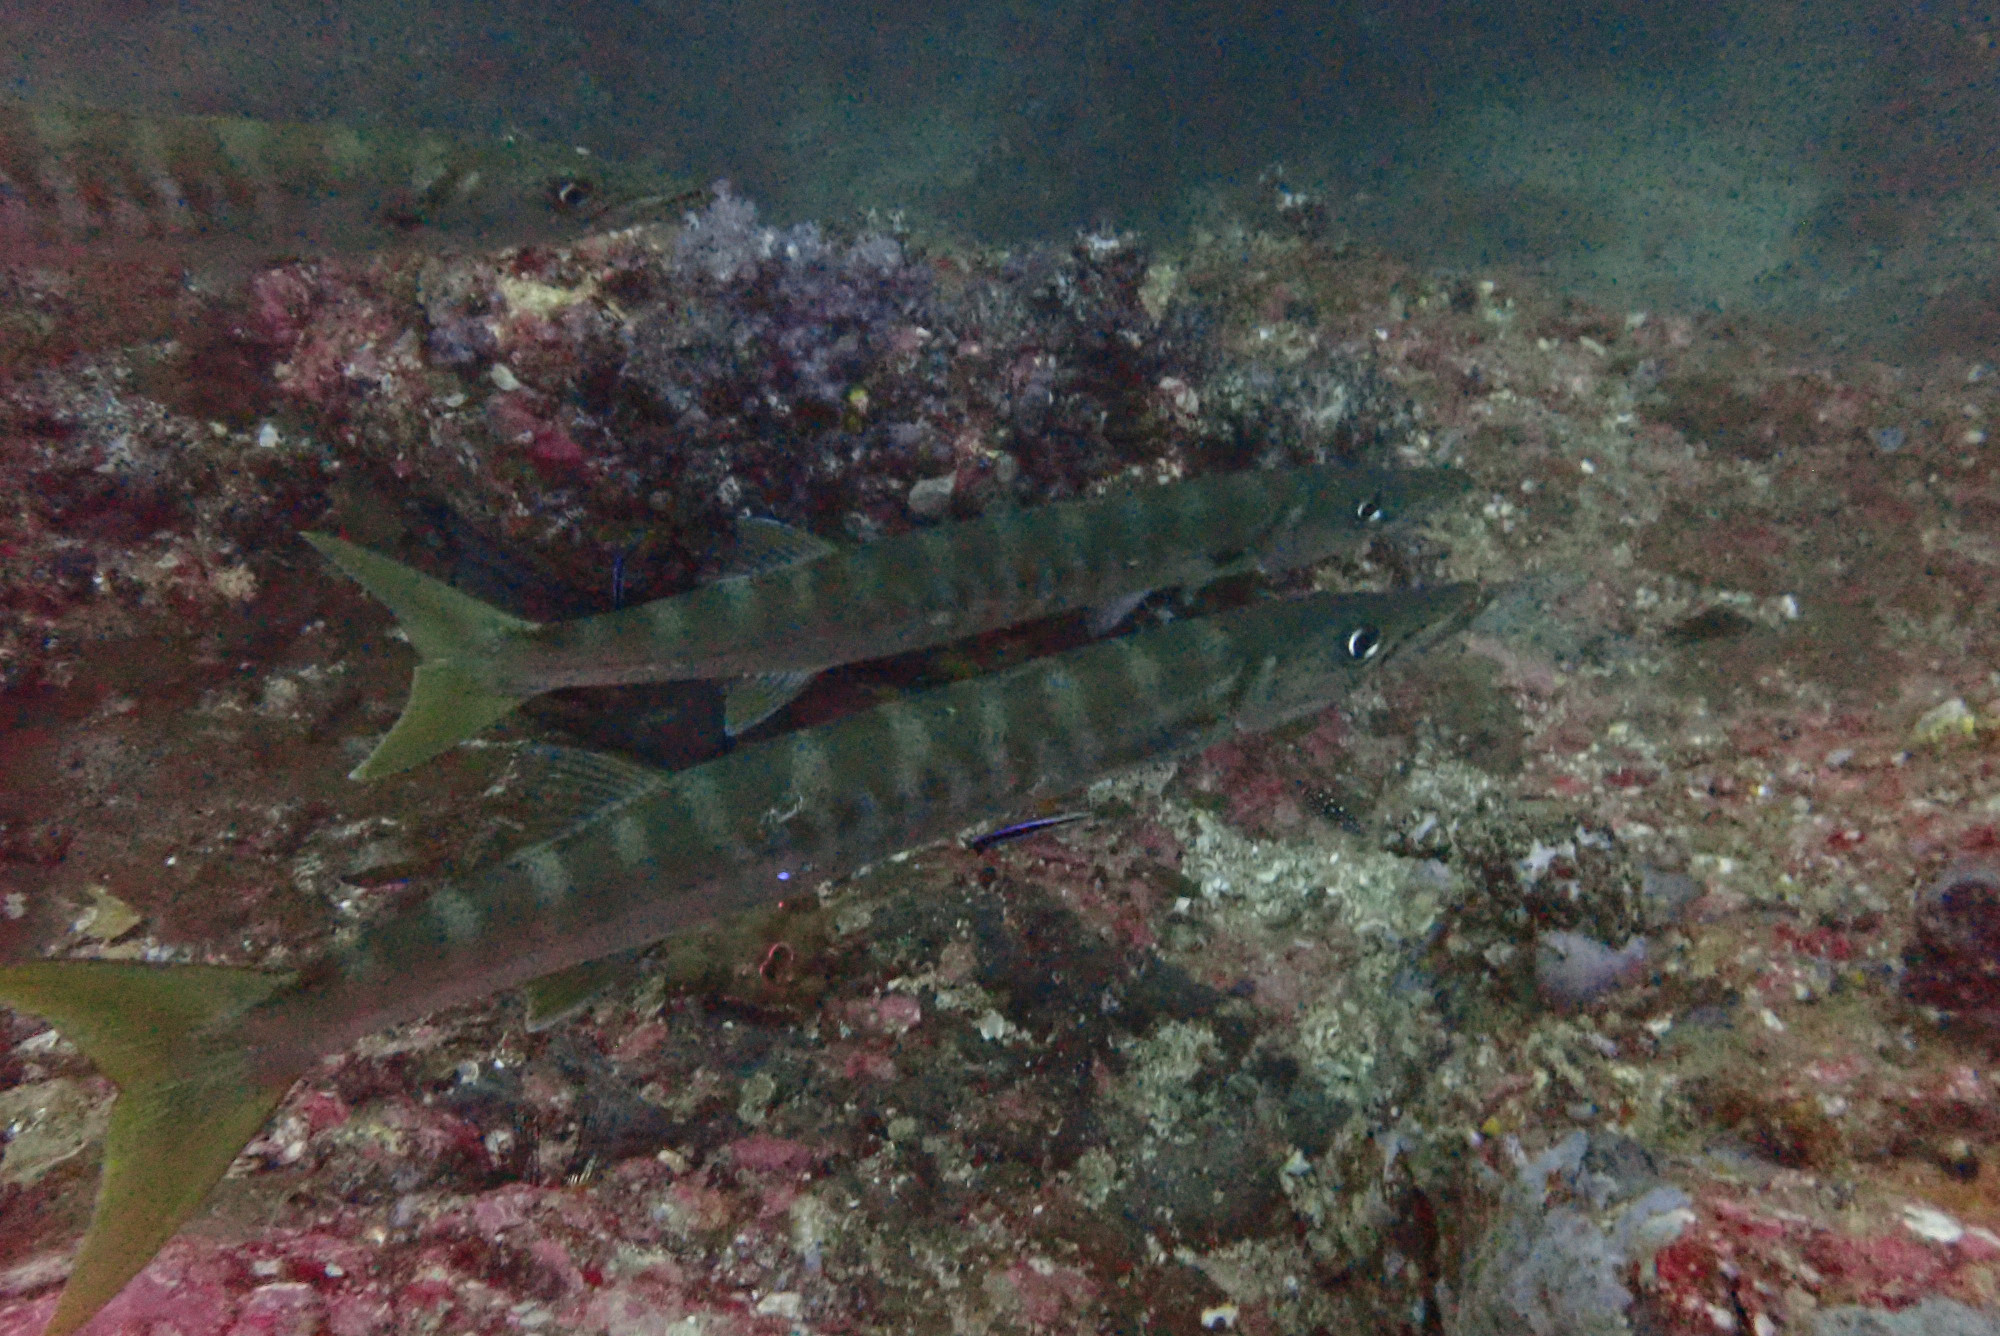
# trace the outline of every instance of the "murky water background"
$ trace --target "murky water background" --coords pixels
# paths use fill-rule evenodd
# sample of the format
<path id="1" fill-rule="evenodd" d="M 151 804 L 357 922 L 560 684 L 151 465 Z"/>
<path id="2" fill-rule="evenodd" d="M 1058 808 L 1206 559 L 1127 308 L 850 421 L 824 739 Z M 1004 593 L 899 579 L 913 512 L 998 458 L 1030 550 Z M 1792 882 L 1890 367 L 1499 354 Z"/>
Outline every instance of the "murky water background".
<path id="1" fill-rule="evenodd" d="M 871 208 L 980 239 L 1017 240 L 1110 222 L 1167 241 L 1249 193 L 1282 187 L 1319 200 L 1333 224 L 1428 264 L 1463 269 L 1518 267 L 1601 302 L 1756 314 L 1840 342 L 1911 357 L 1990 341 L 1999 333 L 2000 159 L 1990 128 L 2000 117 L 2000 20 L 1971 4 L 1793 3 L 1449 4 L 1355 0 L 1334 4 L 850 4 L 828 0 L 544 4 L 521 0 L 352 5 L 221 0 L 10 0 L 0 7 L 0 90 L 133 109 L 416 124 L 480 133 L 522 130 L 707 179 L 729 176 L 777 217 L 845 221 Z"/>

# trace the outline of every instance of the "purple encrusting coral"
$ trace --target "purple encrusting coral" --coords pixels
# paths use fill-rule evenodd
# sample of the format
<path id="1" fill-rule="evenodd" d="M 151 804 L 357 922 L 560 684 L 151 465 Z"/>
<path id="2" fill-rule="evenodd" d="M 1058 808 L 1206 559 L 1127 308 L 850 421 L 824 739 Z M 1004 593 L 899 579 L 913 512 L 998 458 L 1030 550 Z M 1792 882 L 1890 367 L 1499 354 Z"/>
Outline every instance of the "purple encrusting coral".
<path id="1" fill-rule="evenodd" d="M 781 229 L 760 225 L 752 207 L 722 187 L 708 209 L 691 217 L 666 259 L 667 285 L 636 309 L 617 383 L 629 396 L 615 416 L 629 446 L 679 458 L 735 505 L 837 519 L 858 537 L 955 509 L 1070 495 L 1088 478 L 1126 464 L 1168 465 L 1187 454 L 1197 439 L 1156 404 L 1159 381 L 1198 376 L 1209 353 L 1201 342 L 1146 310 L 1138 295 L 1145 261 L 1120 244 L 981 271 L 913 256 L 901 239 L 875 232 L 836 244 L 811 223 Z"/>
<path id="2" fill-rule="evenodd" d="M 1535 974 L 1537 988 L 1545 1000 L 1556 1006 L 1574 1006 L 1588 1003 L 1643 975 L 1647 962 L 1647 944 L 1644 938 L 1634 937 L 1617 950 L 1581 933 L 1553 930 L 1538 935 L 1535 948 Z"/>
<path id="3" fill-rule="evenodd" d="M 759 225 L 754 208 L 724 187 L 676 238 L 666 269 L 677 281 L 671 298 L 653 305 L 627 334 L 632 353 L 623 375 L 680 429 L 697 431 L 721 419 L 740 421 L 745 429 L 797 436 L 845 423 L 854 450 L 872 454 L 933 432 L 926 419 L 946 408 L 944 402 L 916 400 L 899 405 L 914 421 L 880 420 L 889 406 L 873 404 L 866 386 L 889 375 L 893 359 L 918 359 L 947 317 L 930 267 L 910 261 L 900 240 L 875 232 L 836 245 L 813 222 L 779 229 Z"/>
<path id="4" fill-rule="evenodd" d="M 1635 1264 L 1646 1265 L 1695 1218 L 1690 1197 L 1678 1188 L 1658 1182 L 1642 1151 L 1615 1136 L 1576 1132 L 1539 1155 L 1528 1157 L 1517 1144 L 1507 1147 L 1517 1167 L 1511 1183 L 1499 1174 L 1482 1175 L 1493 1189 L 1499 1210 L 1467 1260 L 1463 1290 L 1446 1299 L 1449 1327 L 1457 1336 L 1499 1336 L 1524 1331 L 1536 1336 L 1612 1336 L 1629 1331 L 1626 1316 L 1635 1299 L 1625 1283 Z"/>

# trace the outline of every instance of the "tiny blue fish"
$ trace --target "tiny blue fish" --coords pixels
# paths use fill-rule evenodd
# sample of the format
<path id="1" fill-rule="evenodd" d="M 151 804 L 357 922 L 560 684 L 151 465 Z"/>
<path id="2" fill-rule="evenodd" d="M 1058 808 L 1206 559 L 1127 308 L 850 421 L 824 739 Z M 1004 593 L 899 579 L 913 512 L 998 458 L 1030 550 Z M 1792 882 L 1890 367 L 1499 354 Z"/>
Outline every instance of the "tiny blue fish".
<path id="1" fill-rule="evenodd" d="M 998 828 L 975 837 L 966 842 L 966 848 L 975 851 L 982 851 L 991 847 L 1049 829 L 1066 825 L 1085 819 L 1087 813 L 1074 812 L 1026 820 Z"/>

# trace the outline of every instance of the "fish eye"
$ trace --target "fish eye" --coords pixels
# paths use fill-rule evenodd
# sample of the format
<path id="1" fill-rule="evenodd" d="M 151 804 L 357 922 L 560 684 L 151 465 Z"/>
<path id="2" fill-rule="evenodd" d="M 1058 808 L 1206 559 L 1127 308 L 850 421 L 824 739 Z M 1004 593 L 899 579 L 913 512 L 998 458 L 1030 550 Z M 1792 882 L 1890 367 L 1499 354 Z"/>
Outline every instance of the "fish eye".
<path id="1" fill-rule="evenodd" d="M 1351 632 L 1346 641 L 1346 648 L 1350 658 L 1358 662 L 1364 662 L 1375 656 L 1379 651 L 1382 637 L 1379 629 L 1364 626 Z"/>
<path id="2" fill-rule="evenodd" d="M 1379 497 L 1371 496 L 1361 501 L 1355 510 L 1356 518 L 1365 523 L 1379 522 L 1385 516 Z"/>
<path id="3" fill-rule="evenodd" d="M 595 196 L 595 185 L 587 179 L 575 178 L 564 178 L 552 182 L 549 187 L 550 204 L 557 210 L 564 213 L 577 213 L 588 207 Z"/>

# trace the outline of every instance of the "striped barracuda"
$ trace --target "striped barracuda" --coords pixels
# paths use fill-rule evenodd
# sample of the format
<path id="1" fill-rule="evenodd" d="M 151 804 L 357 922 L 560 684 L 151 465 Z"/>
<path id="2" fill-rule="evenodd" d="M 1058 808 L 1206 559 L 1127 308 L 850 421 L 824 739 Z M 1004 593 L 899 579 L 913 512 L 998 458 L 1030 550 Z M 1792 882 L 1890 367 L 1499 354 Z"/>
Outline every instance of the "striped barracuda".
<path id="1" fill-rule="evenodd" d="M 595 757 L 574 773 L 578 789 L 614 794 L 573 826 L 371 928 L 320 966 L 293 976 L 221 967 L 46 961 L 0 967 L 0 1002 L 49 1018 L 118 1084 L 94 1216 L 47 1333 L 64 1336 L 91 1319 L 181 1226 L 309 1064 L 373 1031 L 641 945 L 720 914 L 746 909 L 1011 808 L 1064 792 L 1124 766 L 1179 754 L 1320 710 L 1339 697 L 1370 665 L 1463 619 L 1477 602 L 1469 585 L 1427 591 L 1280 600 L 1085 647 L 756 745 L 675 774 Z"/>
<path id="2" fill-rule="evenodd" d="M 148 241 L 294 252 L 371 250 L 421 232 L 488 247 L 551 240 L 618 214 L 690 196 L 686 186 L 565 149 L 519 141 L 482 142 L 430 133 L 364 130 L 333 124 L 277 123 L 230 117 L 149 117 L 104 110 L 0 100 L 0 258 L 42 246 L 109 249 Z"/>
<path id="3" fill-rule="evenodd" d="M 413 767 L 478 732 L 537 694 L 559 688 L 684 679 L 738 679 L 725 698 L 725 728 L 738 734 L 778 709 L 825 667 L 927 647 L 1045 616 L 1089 608 L 1106 630 L 1154 589 L 1198 586 L 1226 574 L 1257 568 L 1267 573 L 1320 561 L 1380 520 L 1411 514 L 1428 501 L 1463 488 L 1458 474 L 1321 466 L 1290 471 L 1246 471 L 949 524 L 846 549 L 768 522 L 747 522 L 742 532 L 768 549 L 763 570 L 623 610 L 559 623 L 535 624 L 497 610 L 395 561 L 325 534 L 305 535 L 320 552 L 392 609 L 419 656 L 410 695 L 398 722 L 352 776 L 371 780 Z"/>

